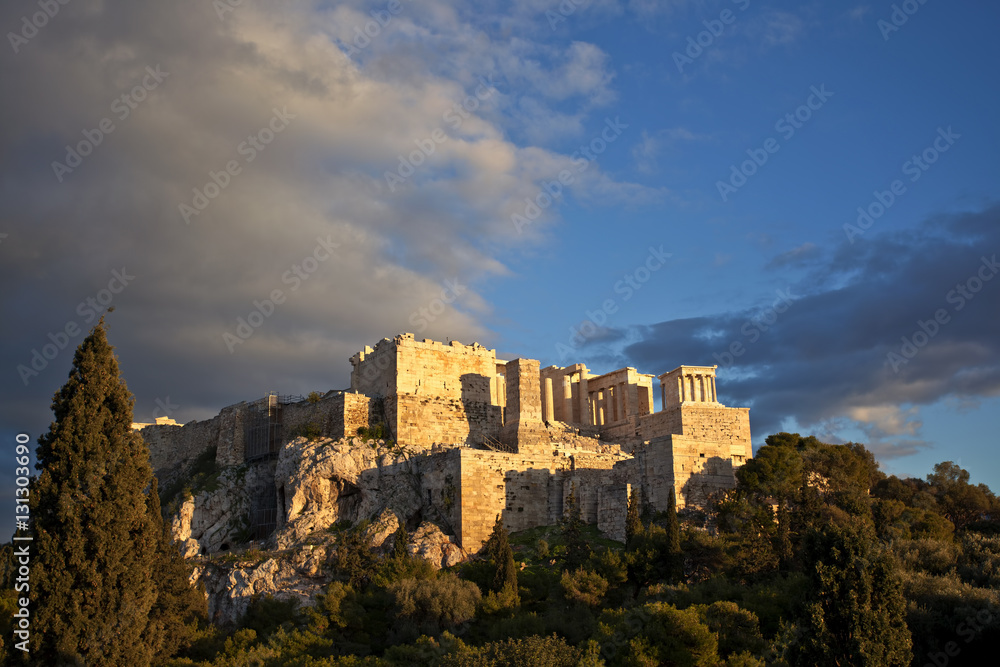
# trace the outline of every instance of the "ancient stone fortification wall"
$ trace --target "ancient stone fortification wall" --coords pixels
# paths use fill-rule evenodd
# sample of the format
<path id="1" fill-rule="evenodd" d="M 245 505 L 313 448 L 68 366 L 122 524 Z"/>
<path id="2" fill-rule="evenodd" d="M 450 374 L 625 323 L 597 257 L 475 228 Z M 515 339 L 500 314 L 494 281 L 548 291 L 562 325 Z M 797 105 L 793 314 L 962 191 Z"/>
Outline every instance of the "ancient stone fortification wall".
<path id="1" fill-rule="evenodd" d="M 505 367 L 506 385 L 506 404 L 501 439 L 504 443 L 522 453 L 537 455 L 546 454 L 550 446 L 549 434 L 542 421 L 542 408 L 539 379 L 539 362 L 535 360 L 516 359 L 507 363 Z"/>
<path id="2" fill-rule="evenodd" d="M 319 428 L 323 436 L 336 439 L 355 436 L 358 428 L 369 426 L 369 419 L 371 399 L 362 394 L 338 392 L 324 397 L 314 403 L 306 401 L 282 405 L 282 423 L 284 440 L 290 440 L 298 432 L 313 425 Z"/>
<path id="3" fill-rule="evenodd" d="M 220 419 L 218 416 L 209 420 L 191 422 L 183 426 L 155 425 L 144 427 L 139 433 L 149 447 L 151 464 L 155 473 L 159 476 L 171 468 L 183 468 L 206 449 L 216 444 L 219 436 Z"/>
<path id="4" fill-rule="evenodd" d="M 629 497 L 631 492 L 631 485 L 624 483 L 610 483 L 600 487 L 598 491 L 598 517 L 597 524 L 600 531 L 611 539 L 623 542 L 627 539 L 625 530 Z"/>
<path id="5" fill-rule="evenodd" d="M 675 434 L 681 434 L 682 428 L 681 422 L 682 414 L 679 405 L 662 411 L 640 417 L 638 430 L 641 439 L 649 441 Z"/>
<path id="6" fill-rule="evenodd" d="M 396 440 L 409 446 L 428 447 L 434 444 L 479 444 L 487 437 L 494 439 L 498 438 L 501 426 L 501 407 L 486 403 L 401 394 L 395 397 L 394 404 L 397 410 L 396 423 Z"/>
<path id="7" fill-rule="evenodd" d="M 672 436 L 672 452 L 674 468 L 673 482 L 677 493 L 677 504 L 679 509 L 690 506 L 702 508 L 706 506 L 710 495 L 718 491 L 735 487 L 735 467 L 732 459 L 730 443 L 717 441 L 711 442 L 686 436 Z"/>
<path id="8" fill-rule="evenodd" d="M 554 457 L 540 458 L 517 454 L 496 453 L 478 450 L 458 449 L 460 518 L 457 535 L 463 548 L 471 552 L 478 551 L 491 532 L 496 516 L 500 513 L 508 530 L 521 530 L 531 527 L 551 524 L 551 514 L 561 515 L 563 472 L 571 469 L 571 460 L 567 457 Z"/>
<path id="9" fill-rule="evenodd" d="M 396 388 L 396 340 L 384 339 L 373 348 L 367 347 L 349 359 L 352 365 L 351 382 L 351 390 L 364 394 L 370 397 L 394 395 Z"/>
<path id="10" fill-rule="evenodd" d="M 371 425 L 371 414 L 372 410 L 371 401 L 365 394 L 344 393 L 343 398 L 344 402 L 342 412 L 335 415 L 339 420 L 332 423 L 329 437 L 351 437 L 355 435 L 359 428 Z M 343 432 L 343 436 L 335 435 Z M 342 423 L 342 428 L 337 427 Z"/>
<path id="11" fill-rule="evenodd" d="M 460 449 L 454 462 L 459 472 L 455 479 L 459 487 L 460 516 L 456 532 L 462 547 L 471 552 L 477 551 L 490 534 L 497 514 L 501 514 L 505 527 L 511 531 L 521 531 L 535 527 L 556 524 L 562 517 L 571 487 L 581 510 L 581 518 L 588 523 L 599 523 L 602 487 L 611 481 L 610 472 L 614 465 L 625 458 L 621 453 L 574 452 L 570 455 L 563 454 L 543 456 L 491 452 L 480 450 Z"/>
<path id="12" fill-rule="evenodd" d="M 640 417 L 629 417 L 624 421 L 611 425 L 602 427 L 600 432 L 602 439 L 613 442 L 619 442 L 633 440 L 640 438 L 641 432 L 639 425 Z"/>
<path id="13" fill-rule="evenodd" d="M 680 407 L 683 430 L 680 434 L 694 439 L 726 443 L 733 447 L 732 454 L 744 456 L 744 461 L 752 455 L 749 416 L 749 408 L 732 408 L 699 404 L 685 404 Z"/>
<path id="14" fill-rule="evenodd" d="M 245 431 L 248 417 L 251 411 L 259 410 L 261 401 L 256 401 L 251 403 L 242 402 L 238 404 L 224 408 L 218 418 L 220 422 L 217 456 L 216 461 L 218 465 L 238 465 L 244 462 L 245 442 Z"/>
<path id="15" fill-rule="evenodd" d="M 419 462 L 422 503 L 436 511 L 437 516 L 425 516 L 425 518 L 438 521 L 449 534 L 459 536 L 461 523 L 460 484 L 461 480 L 460 449 L 450 449 L 438 454 L 422 457 Z M 425 514 L 435 514 L 435 512 L 426 512 Z"/>
<path id="16" fill-rule="evenodd" d="M 446 344 L 428 340 L 420 341 L 404 337 L 399 340 L 397 348 L 397 366 L 396 393 L 461 400 L 491 404 L 499 404 L 494 393 L 495 384 L 493 380 L 497 373 L 495 351 L 476 344 L 466 346 L 456 340 Z"/>
<path id="17" fill-rule="evenodd" d="M 482 442 L 484 437 L 497 438 L 502 422 L 500 388 L 504 385 L 498 380 L 495 351 L 477 344 L 465 345 L 457 341 L 442 343 L 428 340 L 418 341 L 410 334 L 403 334 L 391 340 L 385 339 L 374 348 L 367 348 L 353 357 L 352 389 L 371 396 L 380 395 L 387 397 L 385 411 L 393 437 L 398 441 L 412 446 L 423 447 L 437 443 L 460 444 L 470 442 Z"/>
<path id="18" fill-rule="evenodd" d="M 245 418 L 252 405 L 242 402 L 223 409 L 218 416 L 208 420 L 191 422 L 180 427 L 172 426 L 149 426 L 139 432 L 150 447 L 151 465 L 162 483 L 173 469 L 181 470 L 193 459 L 210 447 L 217 447 L 216 461 L 221 465 L 235 465 L 243 462 L 244 428 Z"/>
<path id="19" fill-rule="evenodd" d="M 246 427 L 251 413 L 266 410 L 267 402 L 266 398 L 249 403 L 243 402 L 222 409 L 220 414 L 210 420 L 191 422 L 183 426 L 149 426 L 139 431 L 150 448 L 151 464 L 161 483 L 167 481 L 172 470 L 181 472 L 191 461 L 208 448 L 217 447 L 216 463 L 221 466 L 241 465 L 244 461 Z M 369 425 L 370 398 L 360 394 L 334 393 L 315 403 L 304 402 L 282 405 L 282 430 L 284 441 L 291 439 L 307 425 L 316 425 L 324 436 L 338 439 L 356 435 L 358 427 Z"/>

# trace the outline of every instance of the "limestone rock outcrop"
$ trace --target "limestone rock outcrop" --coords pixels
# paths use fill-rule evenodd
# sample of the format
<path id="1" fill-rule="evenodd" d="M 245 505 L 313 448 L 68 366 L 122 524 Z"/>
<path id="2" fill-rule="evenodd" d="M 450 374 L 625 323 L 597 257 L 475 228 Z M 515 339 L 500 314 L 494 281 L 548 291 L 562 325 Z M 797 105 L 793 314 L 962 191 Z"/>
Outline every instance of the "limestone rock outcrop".
<path id="1" fill-rule="evenodd" d="M 271 596 L 279 600 L 295 600 L 301 605 L 312 605 L 330 579 L 322 574 L 321 562 L 326 559 L 326 549 L 320 549 L 313 553 L 305 549 L 293 559 L 270 557 L 256 563 L 235 564 L 231 567 L 207 565 L 199 574 L 208 595 L 209 617 L 214 623 L 232 624 L 245 614 L 255 596 Z"/>
<path id="2" fill-rule="evenodd" d="M 379 516 L 368 528 L 366 533 L 366 537 L 370 545 L 375 549 L 386 550 L 393 546 L 393 539 L 400 526 L 399 520 L 396 514 L 393 510 L 386 508 Z"/>
<path id="3" fill-rule="evenodd" d="M 196 490 L 190 495 L 182 499 L 179 509 L 171 521 L 171 536 L 181 544 L 185 558 L 202 553 L 212 553 L 234 546 L 241 530 L 245 530 L 244 522 L 247 509 L 252 503 L 251 490 L 265 484 L 271 484 L 269 472 L 265 467 L 244 465 L 224 469 L 210 489 Z"/>
<path id="4" fill-rule="evenodd" d="M 284 548 L 319 530 L 328 528 L 337 521 L 358 522 L 369 519 L 386 509 L 392 510 L 405 521 L 417 514 L 421 507 L 417 463 L 405 455 L 387 450 L 383 441 L 339 440 L 322 439 L 310 441 L 299 438 L 286 444 L 280 452 L 275 472 L 275 485 L 283 489 L 285 525 L 278 530 L 275 539 L 279 548 Z"/>
<path id="5" fill-rule="evenodd" d="M 454 537 L 445 534 L 438 525 L 428 522 L 423 522 L 411 536 L 408 548 L 411 554 L 428 560 L 434 567 L 439 569 L 456 565 L 468 559 L 468 554 L 457 545 Z"/>
<path id="6" fill-rule="evenodd" d="M 370 522 L 364 533 L 369 546 L 384 553 L 393 548 L 395 534 L 402 524 L 418 525 L 407 548 L 412 555 L 427 559 L 436 568 L 455 566 L 469 557 L 441 527 L 425 519 L 436 515 L 421 503 L 419 458 L 386 447 L 383 441 L 342 440 L 297 438 L 285 444 L 276 460 L 225 467 L 209 488 L 198 490 L 182 499 L 172 519 L 171 530 L 185 557 L 196 560 L 194 580 L 204 583 L 212 620 L 226 624 L 236 623 L 256 596 L 272 596 L 280 600 L 292 599 L 309 606 L 335 575 L 329 564 L 337 549 L 337 533 L 329 530 L 336 522 Z M 247 548 L 248 517 L 260 495 L 270 490 L 278 496 L 278 529 L 271 538 Z"/>

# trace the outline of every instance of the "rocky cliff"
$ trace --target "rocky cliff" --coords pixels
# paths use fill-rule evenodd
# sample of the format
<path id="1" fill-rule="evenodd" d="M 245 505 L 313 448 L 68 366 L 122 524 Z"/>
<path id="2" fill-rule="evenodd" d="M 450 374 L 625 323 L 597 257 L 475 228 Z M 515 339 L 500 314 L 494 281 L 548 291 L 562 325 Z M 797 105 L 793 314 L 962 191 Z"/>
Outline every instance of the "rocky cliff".
<path id="1" fill-rule="evenodd" d="M 367 524 L 366 538 L 373 549 L 389 549 L 399 525 L 405 525 L 410 533 L 409 551 L 439 567 L 453 566 L 468 558 L 450 533 L 448 517 L 425 500 L 421 484 L 428 458 L 386 446 L 384 441 L 341 440 L 296 438 L 283 446 L 275 460 L 223 467 L 202 487 L 183 492 L 173 505 L 172 533 L 186 557 L 196 564 L 194 580 L 204 584 L 209 602 L 210 618 L 219 623 L 236 622 L 255 596 L 269 595 L 310 605 L 333 578 L 329 560 L 336 553 L 338 538 L 331 526 Z M 276 530 L 263 540 L 251 540 L 261 508 L 262 499 L 276 508 Z"/>

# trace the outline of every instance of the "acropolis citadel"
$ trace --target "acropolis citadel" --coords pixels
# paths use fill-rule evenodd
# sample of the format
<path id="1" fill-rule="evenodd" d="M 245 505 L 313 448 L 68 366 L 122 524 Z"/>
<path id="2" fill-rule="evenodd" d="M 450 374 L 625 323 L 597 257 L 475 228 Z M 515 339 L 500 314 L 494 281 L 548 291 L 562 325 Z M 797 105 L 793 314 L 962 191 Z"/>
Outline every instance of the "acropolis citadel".
<path id="1" fill-rule="evenodd" d="M 558 523 L 572 488 L 584 519 L 614 539 L 624 540 L 625 516 L 631 489 L 637 486 L 649 510 L 664 511 L 673 492 L 678 509 L 704 507 L 711 493 L 735 486 L 734 471 L 752 456 L 748 408 L 726 407 L 717 401 L 715 366 L 682 366 L 656 376 L 628 367 L 595 376 L 584 364 L 540 368 L 540 361 L 521 358 L 505 361 L 483 345 L 417 339 L 408 332 L 364 348 L 351 357 L 351 388 L 314 396 L 312 400 L 275 395 L 227 407 L 215 418 L 181 426 L 169 424 L 136 425 L 151 448 L 151 460 L 162 482 L 214 446 L 218 466 L 251 466 L 264 472 L 246 477 L 257 485 L 250 519 L 262 539 L 308 507 L 309 498 L 290 493 L 274 464 L 283 450 L 309 427 L 311 436 L 366 446 L 357 436 L 377 428 L 408 457 L 405 469 L 419 497 L 418 519 L 432 517 L 469 553 L 477 552 L 487 537 L 498 514 L 511 532 Z M 365 487 L 363 471 L 354 481 L 334 480 L 341 515 L 361 520 L 356 487 Z M 397 463 L 369 472 L 382 480 L 370 488 L 386 488 L 385 479 L 404 467 Z M 205 536 L 203 549 L 211 551 L 222 537 L 209 545 Z M 659 392 L 660 409 L 655 411 L 654 390 Z"/>

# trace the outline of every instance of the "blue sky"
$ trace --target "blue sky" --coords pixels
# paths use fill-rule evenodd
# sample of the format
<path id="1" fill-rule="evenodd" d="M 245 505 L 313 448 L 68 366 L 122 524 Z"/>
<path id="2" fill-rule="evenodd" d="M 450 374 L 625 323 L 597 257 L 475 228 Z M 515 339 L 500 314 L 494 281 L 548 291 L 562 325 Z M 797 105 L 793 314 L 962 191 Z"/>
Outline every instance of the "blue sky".
<path id="1" fill-rule="evenodd" d="M 9 442 L 22 430 L 36 437 L 48 426 L 50 398 L 70 369 L 72 344 L 23 371 L 59 331 L 92 325 L 87 299 L 111 301 L 110 333 L 142 421 L 167 413 L 182 422 L 211 416 L 224 406 L 274 390 L 295 393 L 346 387 L 354 351 L 397 333 L 484 343 L 506 358 L 522 356 L 560 365 L 583 362 L 598 373 L 627 365 L 658 374 L 682 364 L 719 364 L 719 396 L 729 405 L 750 406 L 755 443 L 782 428 L 868 444 L 889 472 L 923 477 L 938 460 L 957 460 L 979 481 L 1000 489 L 996 415 L 1000 413 L 1000 283 L 991 260 L 1000 250 L 996 64 L 999 9 L 990 3 L 924 1 L 851 3 L 583 1 L 453 2 L 242 2 L 239 6 L 192 0 L 169 3 L 75 0 L 42 22 L 35 2 L 18 0 L 0 10 L 7 43 L 0 59 L 5 121 L 0 128 L 0 272 L 3 288 L 2 437 Z M 865 229 L 856 228 L 859 207 L 877 214 Z M 899 361 L 914 335 L 921 346 Z"/>

